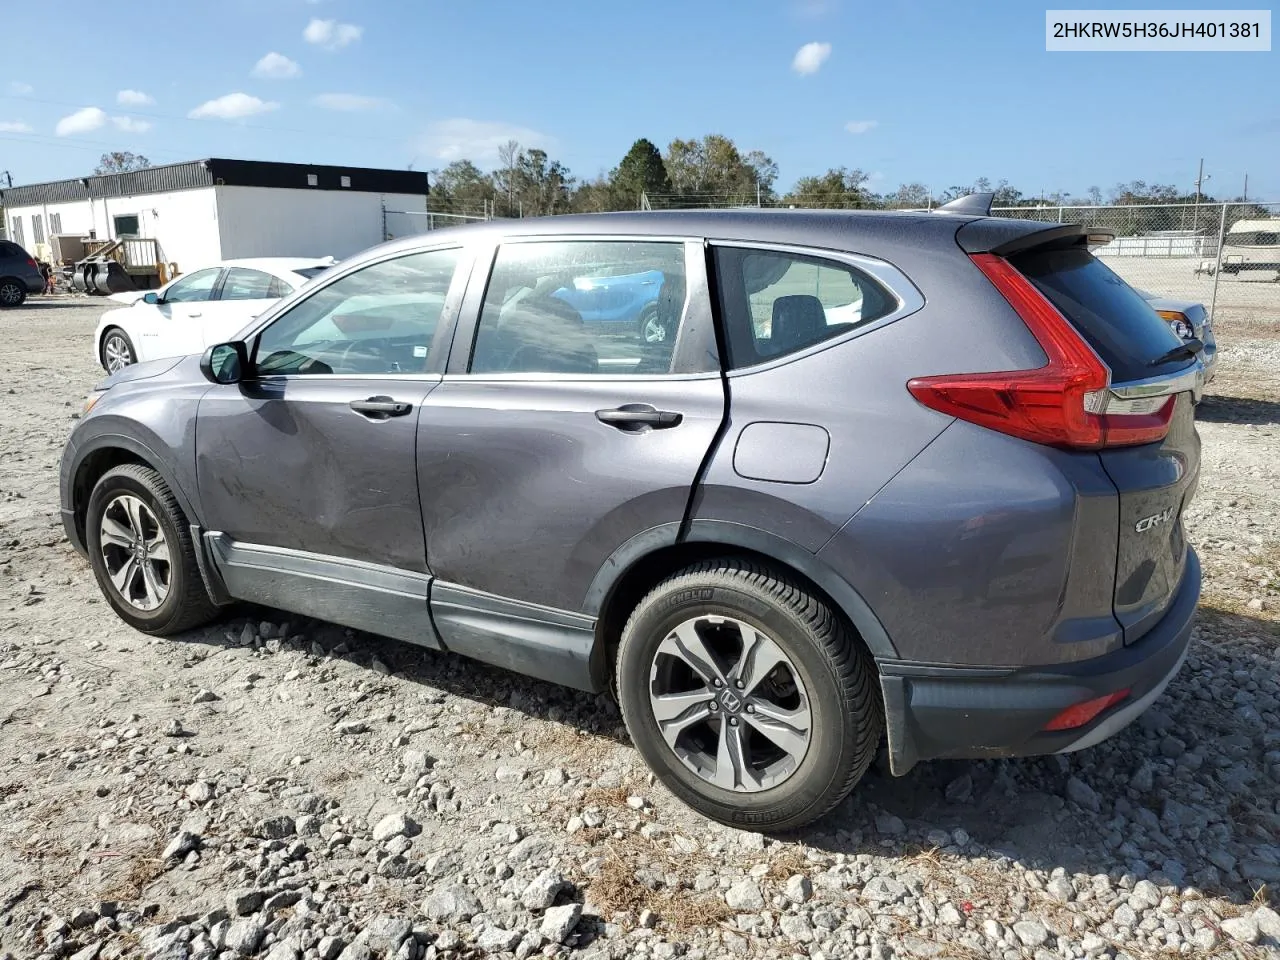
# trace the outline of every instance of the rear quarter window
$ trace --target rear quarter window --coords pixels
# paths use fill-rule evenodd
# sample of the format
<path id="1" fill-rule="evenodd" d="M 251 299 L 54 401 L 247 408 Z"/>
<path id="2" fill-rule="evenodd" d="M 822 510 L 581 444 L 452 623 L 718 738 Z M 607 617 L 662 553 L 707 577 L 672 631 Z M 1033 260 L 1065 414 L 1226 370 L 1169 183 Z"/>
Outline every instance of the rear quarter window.
<path id="1" fill-rule="evenodd" d="M 818 256 L 774 250 L 716 246 L 714 250 L 720 308 L 729 349 L 729 365 L 737 370 L 792 354 L 838 336 L 888 315 L 899 305 L 897 299 L 870 276 L 845 263 Z"/>
<path id="2" fill-rule="evenodd" d="M 1180 344 L 1180 339 L 1136 290 L 1085 249 L 1034 250 L 1014 257 L 1010 260 L 1072 323 L 1112 372 L 1112 382 L 1120 383 L 1173 373 L 1189 365 L 1186 357 L 1163 363 L 1153 362 Z"/>

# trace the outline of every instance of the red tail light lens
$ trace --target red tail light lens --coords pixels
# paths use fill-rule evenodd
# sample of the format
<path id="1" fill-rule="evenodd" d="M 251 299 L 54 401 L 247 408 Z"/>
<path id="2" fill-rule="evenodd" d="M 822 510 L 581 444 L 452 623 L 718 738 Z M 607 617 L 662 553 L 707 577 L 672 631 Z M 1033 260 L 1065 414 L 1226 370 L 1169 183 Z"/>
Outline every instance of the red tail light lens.
<path id="1" fill-rule="evenodd" d="M 1120 691 L 1073 705 L 1055 716 L 1043 729 L 1047 732 L 1052 732 L 1076 729 L 1089 723 L 1102 713 L 1123 700 L 1129 695 L 1131 689 L 1125 688 Z"/>
<path id="2" fill-rule="evenodd" d="M 38 264 L 36 260 L 32 257 L 28 257 L 27 261 L 27 265 L 33 268 L 38 268 Z"/>
<path id="3" fill-rule="evenodd" d="M 1174 409 L 1172 396 L 1125 402 L 1110 395 L 1110 371 L 1065 317 L 1011 263 L 993 254 L 972 254 L 971 259 L 1016 311 L 1046 353 L 1047 363 L 1039 369 L 932 376 L 911 379 L 906 386 L 918 401 L 936 410 L 1003 433 L 1038 443 L 1085 450 L 1146 443 L 1164 438 Z"/>

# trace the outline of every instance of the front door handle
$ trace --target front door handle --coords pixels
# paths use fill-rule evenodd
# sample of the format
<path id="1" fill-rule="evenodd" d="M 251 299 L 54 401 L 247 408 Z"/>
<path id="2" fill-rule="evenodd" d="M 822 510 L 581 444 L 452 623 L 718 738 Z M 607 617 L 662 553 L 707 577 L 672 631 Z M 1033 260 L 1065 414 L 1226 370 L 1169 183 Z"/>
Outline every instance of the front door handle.
<path id="1" fill-rule="evenodd" d="M 412 405 L 405 402 L 397 401 L 390 397 L 378 395 L 362 400 L 355 400 L 348 403 L 351 409 L 372 419 L 383 419 L 407 415 L 412 409 Z"/>
<path id="2" fill-rule="evenodd" d="M 659 410 L 649 404 L 625 404 L 617 408 L 598 410 L 594 414 L 601 422 L 618 428 L 625 431 L 638 431 L 646 428 L 664 429 L 676 426 L 682 421 L 682 414 L 678 412 Z"/>
<path id="3" fill-rule="evenodd" d="M 202 312 L 190 312 L 187 317 L 194 318 L 198 318 L 202 316 Z"/>

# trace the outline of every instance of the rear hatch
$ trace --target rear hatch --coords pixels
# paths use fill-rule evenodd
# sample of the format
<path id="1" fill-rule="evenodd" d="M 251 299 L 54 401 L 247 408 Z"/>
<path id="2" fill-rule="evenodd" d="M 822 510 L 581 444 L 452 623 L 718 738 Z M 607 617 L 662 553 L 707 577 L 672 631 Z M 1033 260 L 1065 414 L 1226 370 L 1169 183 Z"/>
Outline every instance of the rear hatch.
<path id="1" fill-rule="evenodd" d="M 1136 446 L 1107 447 L 1097 453 L 1119 493 L 1119 531 L 1114 611 L 1125 632 L 1125 643 L 1133 643 L 1158 621 L 1178 590 L 1185 570 L 1187 551 L 1181 514 L 1195 492 L 1199 474 L 1200 446 L 1195 426 L 1192 391 L 1196 389 L 1199 360 L 1178 349 L 1183 342 L 1142 297 L 1080 243 L 1063 246 L 1056 243 L 1011 255 L 1008 260 L 1068 319 L 1111 370 L 1111 394 L 1135 405 L 1145 402 L 1153 408 L 1173 403 L 1168 432 L 1161 440 Z"/>

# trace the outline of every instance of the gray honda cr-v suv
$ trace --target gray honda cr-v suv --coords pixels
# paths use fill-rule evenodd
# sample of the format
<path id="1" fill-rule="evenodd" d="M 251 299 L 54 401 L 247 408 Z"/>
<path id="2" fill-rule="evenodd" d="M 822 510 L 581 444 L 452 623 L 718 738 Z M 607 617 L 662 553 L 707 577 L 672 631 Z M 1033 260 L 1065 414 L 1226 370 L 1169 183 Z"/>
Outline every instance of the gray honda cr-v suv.
<path id="1" fill-rule="evenodd" d="M 1197 483 L 1199 455 L 1192 400 L 1202 387 L 1199 360 L 1135 292 L 1088 252 L 1092 237 L 1076 226 L 995 219 L 965 203 L 956 212 L 901 214 L 792 211 L 591 215 L 496 223 L 391 242 L 345 261 L 203 356 L 137 364 L 104 381 L 69 440 L 60 470 L 64 523 L 120 617 L 144 632 L 169 635 L 208 621 L 232 599 L 257 602 L 470 657 L 589 691 L 615 690 L 636 747 L 671 790 L 708 817 L 756 829 L 796 828 L 827 811 L 852 789 L 885 737 L 894 774 L 928 758 L 1014 756 L 1079 750 L 1114 734 L 1150 705 L 1181 666 L 1201 578 L 1179 518 Z M 656 314 L 670 335 L 652 342 L 635 322 L 595 322 L 627 303 Z"/>

